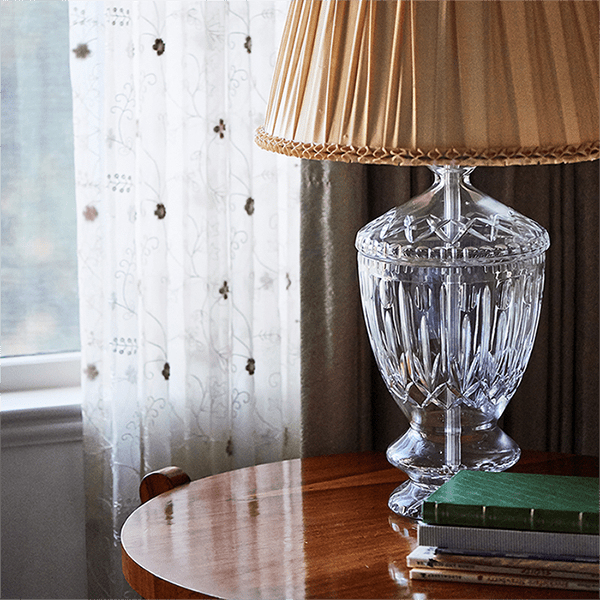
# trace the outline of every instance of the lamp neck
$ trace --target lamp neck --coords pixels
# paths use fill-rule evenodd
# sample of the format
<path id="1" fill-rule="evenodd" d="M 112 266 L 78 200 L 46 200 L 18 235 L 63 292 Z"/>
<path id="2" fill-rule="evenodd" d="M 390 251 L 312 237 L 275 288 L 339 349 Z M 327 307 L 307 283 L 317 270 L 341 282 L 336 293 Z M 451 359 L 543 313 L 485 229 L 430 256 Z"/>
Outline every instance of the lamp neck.
<path id="1" fill-rule="evenodd" d="M 434 185 L 438 185 L 442 187 L 443 192 L 444 214 L 444 219 L 448 222 L 446 228 L 450 238 L 454 238 L 456 231 L 457 225 L 461 218 L 461 195 L 460 190 L 462 185 L 470 183 L 469 176 L 475 167 L 465 167 L 458 165 L 445 165 L 443 166 L 433 165 L 429 167 L 433 171 L 435 179 Z"/>
<path id="2" fill-rule="evenodd" d="M 454 179 L 458 182 L 463 181 L 470 184 L 469 176 L 474 171 L 475 167 L 471 166 L 468 167 L 459 165 L 429 165 L 429 169 L 434 173 L 436 183 L 441 182 L 445 185 L 449 185 Z"/>

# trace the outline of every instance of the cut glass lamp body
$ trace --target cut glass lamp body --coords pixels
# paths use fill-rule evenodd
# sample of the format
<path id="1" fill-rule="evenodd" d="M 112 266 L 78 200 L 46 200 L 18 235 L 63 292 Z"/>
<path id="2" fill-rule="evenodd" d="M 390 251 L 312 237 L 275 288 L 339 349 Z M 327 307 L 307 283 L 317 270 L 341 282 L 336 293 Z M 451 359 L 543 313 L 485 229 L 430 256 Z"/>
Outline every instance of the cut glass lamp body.
<path id="1" fill-rule="evenodd" d="M 520 382 L 531 354 L 539 318 L 543 290 L 545 252 L 549 246 L 548 234 L 539 224 L 474 189 L 468 180 L 472 168 L 432 167 L 436 178 L 430 190 L 379 217 L 359 231 L 356 239 L 363 309 L 373 352 L 387 387 L 410 422 L 409 430 L 387 449 L 388 461 L 407 473 L 410 479 L 391 494 L 389 506 L 397 513 L 417 518 L 423 500 L 460 469 L 503 471 L 518 462 L 520 447 L 496 425 Z"/>

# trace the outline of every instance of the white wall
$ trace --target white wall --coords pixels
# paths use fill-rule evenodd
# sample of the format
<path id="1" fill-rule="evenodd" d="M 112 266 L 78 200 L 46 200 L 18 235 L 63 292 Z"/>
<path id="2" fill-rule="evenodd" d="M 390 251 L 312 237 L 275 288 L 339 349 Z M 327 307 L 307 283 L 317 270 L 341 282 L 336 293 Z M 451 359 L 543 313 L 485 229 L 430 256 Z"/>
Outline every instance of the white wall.
<path id="1" fill-rule="evenodd" d="M 81 419 L 81 408 L 76 404 L 48 408 L 5 410 L 3 397 L 3 409 L 1 415 L 1 555 L 2 559 L 1 598 L 87 598 L 87 583 L 85 559 L 85 521 Z"/>

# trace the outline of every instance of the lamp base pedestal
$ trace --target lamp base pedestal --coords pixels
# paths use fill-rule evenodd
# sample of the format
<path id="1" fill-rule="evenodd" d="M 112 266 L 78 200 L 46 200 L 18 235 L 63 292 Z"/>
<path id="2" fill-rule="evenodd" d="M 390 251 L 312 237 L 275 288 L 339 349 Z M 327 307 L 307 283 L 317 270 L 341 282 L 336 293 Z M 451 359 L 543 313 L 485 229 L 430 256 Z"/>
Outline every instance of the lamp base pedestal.
<path id="1" fill-rule="evenodd" d="M 407 517 L 416 519 L 420 519 L 421 515 L 422 502 L 438 488 L 434 486 L 430 487 L 417 485 L 411 479 L 398 486 L 390 496 L 388 502 L 388 507 L 396 514 Z"/>
<path id="2" fill-rule="evenodd" d="M 397 514 L 414 518 L 420 518 L 421 504 L 426 498 L 456 473 L 463 469 L 497 472 L 506 470 L 518 462 L 521 452 L 519 446 L 492 421 L 475 427 L 463 426 L 458 434 L 459 454 L 461 460 L 453 462 L 447 458 L 448 446 L 448 438 L 442 428 L 427 428 L 413 422 L 406 433 L 388 447 L 387 454 L 388 461 L 394 466 L 407 473 L 410 479 L 395 490 L 389 498 L 388 507 Z"/>

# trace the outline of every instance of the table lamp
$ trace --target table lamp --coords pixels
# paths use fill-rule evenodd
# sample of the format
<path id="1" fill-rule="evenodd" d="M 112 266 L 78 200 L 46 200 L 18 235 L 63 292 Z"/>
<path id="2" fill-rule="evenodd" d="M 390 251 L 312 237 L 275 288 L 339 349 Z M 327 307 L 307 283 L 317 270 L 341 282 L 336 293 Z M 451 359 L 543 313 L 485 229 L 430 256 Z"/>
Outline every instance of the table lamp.
<path id="1" fill-rule="evenodd" d="M 377 218 L 359 231 L 356 239 L 362 304 L 372 349 L 387 388 L 410 421 L 409 430 L 388 448 L 387 459 L 410 476 L 390 497 L 389 507 L 397 513 L 418 518 L 422 501 L 460 469 L 503 471 L 518 461 L 521 449 L 496 425 L 522 378 L 534 343 L 543 292 L 545 252 L 549 246 L 549 234 L 538 224 L 472 187 L 468 175 L 477 166 L 548 164 L 594 160 L 599 156 L 598 51 L 598 2 L 561 0 L 451 0 L 309 1 L 292 2 L 279 53 L 264 124 L 257 132 L 256 143 L 268 150 L 300 158 L 394 165 L 430 165 L 435 179 L 429 190 Z"/>

